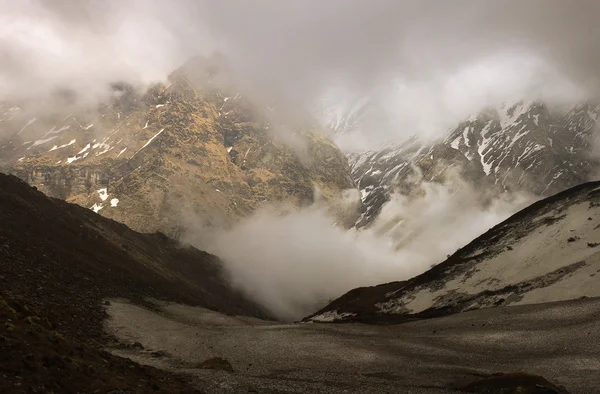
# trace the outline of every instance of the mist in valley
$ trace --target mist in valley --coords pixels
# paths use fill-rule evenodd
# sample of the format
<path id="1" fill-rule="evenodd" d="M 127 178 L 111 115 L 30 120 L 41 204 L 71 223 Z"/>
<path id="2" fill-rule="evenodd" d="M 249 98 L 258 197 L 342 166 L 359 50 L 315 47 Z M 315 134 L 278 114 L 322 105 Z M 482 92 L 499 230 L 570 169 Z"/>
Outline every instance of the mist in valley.
<path id="1" fill-rule="evenodd" d="M 394 194 L 373 224 L 365 229 L 346 229 L 337 224 L 337 219 L 327 208 L 318 205 L 283 212 L 267 205 L 230 229 L 203 226 L 202 217 L 185 216 L 183 241 L 217 255 L 222 259 L 229 279 L 249 297 L 264 306 L 280 319 L 290 321 L 302 318 L 318 310 L 334 299 L 354 288 L 410 279 L 445 260 L 447 256 L 533 201 L 535 197 L 520 193 L 484 198 L 485 193 L 474 188 L 455 174 L 442 183 L 422 182 L 414 196 Z"/>
<path id="2" fill-rule="evenodd" d="M 599 2 L 582 0 L 575 6 L 565 1 L 429 1 L 363 0 L 243 1 L 142 0 L 130 1 L 17 1 L 2 0 L 0 25 L 0 101 L 35 103 L 45 111 L 62 110 L 53 99 L 58 91 L 69 91 L 77 104 L 89 109 L 111 98 L 110 83 L 122 80 L 142 92 L 151 84 L 165 82 L 169 74 L 197 55 L 210 56 L 217 52 L 227 59 L 228 69 L 239 90 L 263 102 L 276 103 L 277 118 L 283 122 L 290 119 L 329 126 L 358 111 L 361 122 L 333 138 L 345 152 L 364 151 L 414 135 L 423 139 L 434 139 L 461 120 L 487 106 L 527 98 L 562 104 L 597 96 L 599 61 L 597 50 Z M 284 213 L 266 206 L 229 228 L 204 228 L 202 218 L 187 217 L 181 225 L 186 229 L 182 240 L 221 257 L 232 283 L 285 321 L 303 317 L 352 288 L 408 279 L 421 273 L 533 200 L 532 196 L 508 193 L 491 199 L 456 175 L 441 183 L 424 182 L 413 196 L 394 194 L 371 227 L 359 230 L 343 228 L 326 208 L 313 206 Z M 274 127 L 284 143 L 295 144 L 288 127 Z"/>

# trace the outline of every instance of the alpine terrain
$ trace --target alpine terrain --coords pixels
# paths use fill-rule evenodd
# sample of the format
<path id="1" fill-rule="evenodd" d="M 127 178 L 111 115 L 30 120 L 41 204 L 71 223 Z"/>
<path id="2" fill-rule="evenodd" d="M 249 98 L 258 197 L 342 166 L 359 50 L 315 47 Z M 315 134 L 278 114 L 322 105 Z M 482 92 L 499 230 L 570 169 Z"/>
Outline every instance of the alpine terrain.
<path id="1" fill-rule="evenodd" d="M 538 304 L 600 296 L 600 181 L 583 184 L 537 202 L 507 219 L 459 250 L 445 261 L 426 272 L 410 280 L 354 290 L 341 297 L 310 318 L 311 321 L 364 321 L 369 322 L 392 321 L 397 322 L 438 316 L 478 309 L 510 305 Z"/>
<path id="2" fill-rule="evenodd" d="M 278 121 L 273 107 L 242 95 L 227 79 L 226 66 L 217 58 L 195 58 L 170 76 L 168 85 L 155 85 L 147 93 L 140 93 L 131 86 L 121 83 L 112 84 L 112 100 L 101 107 L 83 110 L 70 104 L 77 99 L 68 92 L 59 92 L 51 111 L 39 104 L 0 104 L 0 168 L 25 180 L 49 195 L 79 204 L 103 216 L 117 220 L 139 231 L 152 232 L 159 230 L 173 236 L 179 236 L 186 218 L 196 215 L 207 224 L 229 225 L 264 204 L 301 207 L 320 201 L 330 205 L 342 225 L 349 226 L 355 221 L 359 200 L 355 192 L 355 203 L 343 205 L 348 190 L 355 189 L 345 157 L 332 141 L 310 126 L 298 125 L 293 129 L 294 143 L 277 140 L 269 129 L 292 126 Z"/>
<path id="3" fill-rule="evenodd" d="M 599 388 L 597 355 L 600 350 L 599 299 L 581 297 L 597 295 L 596 225 L 600 183 L 586 184 L 537 203 L 490 231 L 432 270 L 405 283 L 393 283 L 369 289 L 355 289 L 307 321 L 405 322 L 399 325 L 330 324 L 283 324 L 272 321 L 260 308 L 229 287 L 226 272 L 222 271 L 217 257 L 183 246 L 161 234 L 141 234 L 80 206 L 47 197 L 15 177 L 2 175 L 0 179 L 0 279 L 2 286 L 0 293 L 0 391 L 10 393 L 43 392 L 186 392 L 343 393 L 352 392 L 437 394 L 464 392 L 487 393 L 596 393 Z"/>
<path id="4" fill-rule="evenodd" d="M 443 183 L 448 177 L 456 172 L 469 184 L 481 189 L 488 189 L 489 196 L 507 192 L 525 192 L 540 197 L 548 196 L 588 180 L 598 173 L 597 136 L 596 124 L 600 111 L 600 106 L 589 103 L 580 104 L 570 108 L 553 108 L 539 102 L 526 102 L 522 101 L 489 109 L 469 118 L 450 131 L 441 139 L 428 144 L 415 136 L 404 142 L 386 146 L 380 150 L 348 154 L 352 175 L 361 191 L 364 211 L 356 224 L 359 228 L 367 226 L 373 222 L 393 193 L 409 195 L 417 193 L 422 182 L 432 182 Z M 337 132 L 345 132 L 344 127 Z"/>
<path id="5" fill-rule="evenodd" d="M 290 394 L 600 394 L 600 112 L 599 1 L 493 1 L 327 0 L 130 1 L 24 0 L 2 2 L 0 20 L 0 394 L 226 394 L 233 393 Z"/>

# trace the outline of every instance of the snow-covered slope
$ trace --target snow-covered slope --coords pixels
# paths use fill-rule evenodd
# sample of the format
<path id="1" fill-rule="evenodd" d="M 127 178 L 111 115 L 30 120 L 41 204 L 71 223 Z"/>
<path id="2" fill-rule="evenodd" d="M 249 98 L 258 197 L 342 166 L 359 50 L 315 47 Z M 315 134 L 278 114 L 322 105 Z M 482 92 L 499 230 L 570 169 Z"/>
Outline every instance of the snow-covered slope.
<path id="1" fill-rule="evenodd" d="M 548 198 L 537 202 L 496 226 L 430 270 L 406 282 L 397 282 L 369 288 L 356 289 L 341 297 L 312 317 L 313 321 L 349 320 L 372 321 L 401 320 L 414 317 L 431 317 L 444 314 L 503 305 L 531 304 L 600 296 L 600 181 L 580 185 Z"/>
<path id="2" fill-rule="evenodd" d="M 353 175 L 362 193 L 364 206 L 363 214 L 357 223 L 358 228 L 371 224 L 393 192 L 408 193 L 415 183 L 426 181 L 440 182 L 445 180 L 449 168 L 457 168 L 465 180 L 477 186 L 482 186 L 500 193 L 507 191 L 524 191 L 541 197 L 550 195 L 590 179 L 599 167 L 599 162 L 595 155 L 596 122 L 600 113 L 600 106 L 587 103 L 578 105 L 568 110 L 550 109 L 546 105 L 535 102 L 520 102 L 486 110 L 466 120 L 448 132 L 445 138 L 427 144 L 414 138 L 402 143 L 384 147 L 380 150 L 350 154 L 349 159 Z"/>

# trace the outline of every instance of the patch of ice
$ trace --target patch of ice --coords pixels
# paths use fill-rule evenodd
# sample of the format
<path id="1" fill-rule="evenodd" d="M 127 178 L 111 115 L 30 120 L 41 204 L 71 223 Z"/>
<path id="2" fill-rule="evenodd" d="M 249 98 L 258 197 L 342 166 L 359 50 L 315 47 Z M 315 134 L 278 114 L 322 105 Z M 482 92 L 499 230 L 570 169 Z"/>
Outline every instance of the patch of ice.
<path id="1" fill-rule="evenodd" d="M 117 156 L 118 157 L 122 154 L 127 150 L 127 147 L 125 147 L 125 148 L 121 150 Z"/>

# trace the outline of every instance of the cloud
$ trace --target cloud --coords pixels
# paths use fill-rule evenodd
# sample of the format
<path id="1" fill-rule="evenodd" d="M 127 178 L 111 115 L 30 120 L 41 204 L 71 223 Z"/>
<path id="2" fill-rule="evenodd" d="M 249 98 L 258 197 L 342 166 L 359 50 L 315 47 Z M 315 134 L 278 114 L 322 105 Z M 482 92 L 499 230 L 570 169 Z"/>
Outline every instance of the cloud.
<path id="1" fill-rule="evenodd" d="M 342 97 L 335 102 L 346 110 L 368 96 L 376 108 L 363 124 L 361 134 L 340 143 L 352 149 L 411 134 L 431 134 L 491 101 L 517 99 L 527 94 L 558 100 L 578 99 L 598 88 L 600 27 L 595 20 L 600 4 L 592 0 L 581 0 L 576 4 L 559 0 L 503 1 L 477 0 L 427 1 L 373 0 L 286 1 L 272 0 L 242 1 L 176 0 L 167 2 L 158 0 L 106 1 L 85 0 L 21 1 L 0 0 L 3 11 L 0 23 L 0 100 L 22 96 L 43 96 L 58 86 L 68 86 L 89 99 L 103 95 L 106 83 L 121 80 L 142 84 L 162 79 L 192 56 L 220 51 L 229 58 L 237 80 L 256 95 L 277 103 L 279 111 L 297 116 L 313 113 L 315 103 L 337 85 L 354 99 L 354 103 Z"/>
<path id="2" fill-rule="evenodd" d="M 457 175 L 448 177 L 444 184 L 422 182 L 419 190 L 409 196 L 395 195 L 383 208 L 383 212 L 371 228 L 364 230 L 349 230 L 334 225 L 335 219 L 323 207 L 315 206 L 282 214 L 277 210 L 266 207 L 229 229 L 204 228 L 199 218 L 186 217 L 184 241 L 217 255 L 221 258 L 233 284 L 254 300 L 269 309 L 282 320 L 300 319 L 321 308 L 329 301 L 354 288 L 408 279 L 425 271 L 488 229 L 531 201 L 528 196 L 506 194 L 499 197 L 488 197 L 472 188 Z"/>

